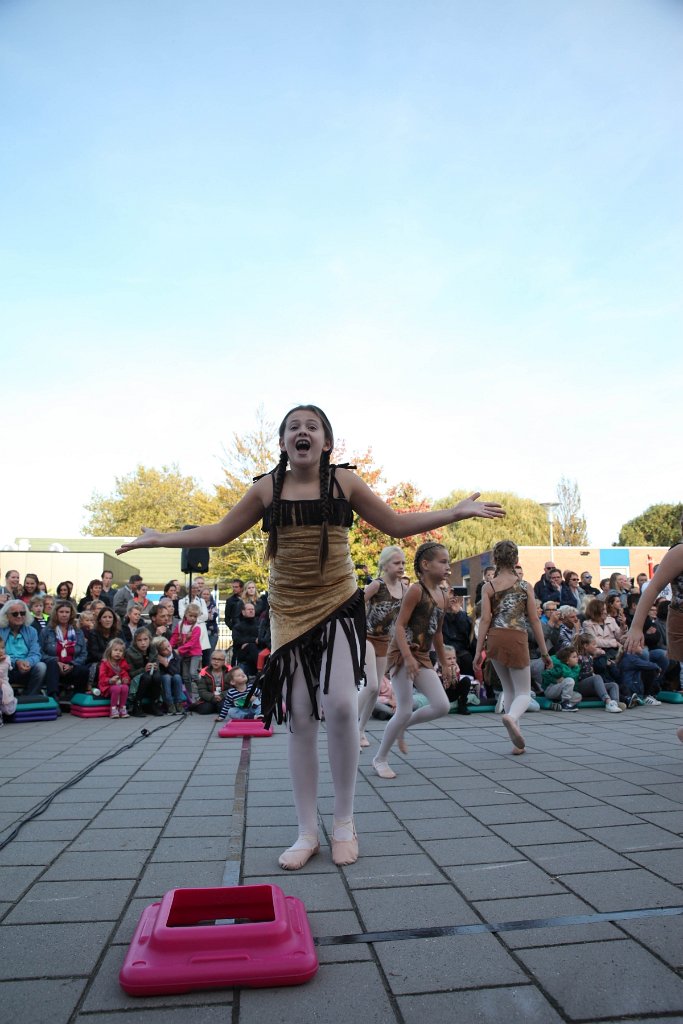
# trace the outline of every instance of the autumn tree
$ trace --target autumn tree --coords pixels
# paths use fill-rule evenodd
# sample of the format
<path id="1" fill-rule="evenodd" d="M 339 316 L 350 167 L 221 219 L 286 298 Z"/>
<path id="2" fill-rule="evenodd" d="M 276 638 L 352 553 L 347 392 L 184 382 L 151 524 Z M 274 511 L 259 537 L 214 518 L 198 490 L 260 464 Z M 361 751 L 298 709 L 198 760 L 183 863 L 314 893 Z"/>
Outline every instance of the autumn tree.
<path id="1" fill-rule="evenodd" d="M 486 500 L 499 502 L 506 509 L 506 518 L 502 520 L 471 519 L 446 526 L 443 531 L 443 542 L 447 547 L 452 561 L 468 558 L 491 549 L 500 539 L 511 539 L 518 545 L 546 545 L 548 540 L 548 526 L 545 511 L 539 503 L 508 492 L 486 491 Z M 435 503 L 434 507 L 451 507 L 470 494 L 464 490 L 457 490 Z"/>
<path id="2" fill-rule="evenodd" d="M 683 504 L 656 504 L 647 508 L 643 513 L 624 524 L 620 530 L 618 543 L 622 546 L 638 546 L 642 545 L 669 546 L 680 540 L 681 536 L 681 518 L 683 514 Z"/>
<path id="3" fill-rule="evenodd" d="M 89 503 L 85 505 L 85 510 L 90 516 L 81 531 L 84 535 L 99 536 L 137 536 L 145 525 L 164 531 L 180 530 L 187 523 L 199 523 L 210 521 L 201 517 L 207 497 L 192 477 L 183 475 L 176 464 L 156 469 L 139 465 L 128 475 L 115 478 L 114 490 L 108 496 L 94 491 Z"/>
<path id="4" fill-rule="evenodd" d="M 557 495 L 559 507 L 555 512 L 554 537 L 555 543 L 559 546 L 584 546 L 588 544 L 587 525 L 582 512 L 580 494 L 577 482 L 568 479 L 563 476 L 557 486 Z"/>

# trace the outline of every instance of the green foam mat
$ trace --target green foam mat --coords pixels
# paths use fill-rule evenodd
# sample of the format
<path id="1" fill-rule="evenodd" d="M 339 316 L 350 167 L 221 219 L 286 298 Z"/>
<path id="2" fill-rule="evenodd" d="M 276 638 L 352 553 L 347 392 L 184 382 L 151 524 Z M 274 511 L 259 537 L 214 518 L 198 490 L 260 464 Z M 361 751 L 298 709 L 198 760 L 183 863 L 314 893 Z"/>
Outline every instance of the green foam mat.
<path id="1" fill-rule="evenodd" d="M 661 691 L 657 696 L 658 700 L 666 703 L 683 704 L 683 693 L 674 691 Z"/>

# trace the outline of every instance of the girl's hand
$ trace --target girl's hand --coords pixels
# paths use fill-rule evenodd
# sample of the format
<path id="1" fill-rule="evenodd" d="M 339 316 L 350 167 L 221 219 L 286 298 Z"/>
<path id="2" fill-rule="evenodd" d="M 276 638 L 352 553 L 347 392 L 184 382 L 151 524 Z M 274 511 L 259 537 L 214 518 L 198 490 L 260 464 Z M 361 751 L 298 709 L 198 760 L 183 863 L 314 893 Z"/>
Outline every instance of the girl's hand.
<path id="1" fill-rule="evenodd" d="M 142 533 L 135 539 L 126 543 L 115 551 L 119 555 L 133 549 L 142 548 L 146 548 L 158 546 L 157 541 L 162 535 L 160 532 L 150 528 L 143 528 Z"/>
<path id="2" fill-rule="evenodd" d="M 452 508 L 455 515 L 455 521 L 471 518 L 480 518 L 495 519 L 504 517 L 506 515 L 505 511 L 499 503 L 495 502 L 480 502 L 476 500 L 480 497 L 480 492 L 473 492 L 468 498 L 464 499 Z"/>
<path id="3" fill-rule="evenodd" d="M 405 665 L 410 679 L 414 681 L 418 674 L 419 674 L 420 666 L 419 662 L 411 655 L 405 659 Z"/>
<path id="4" fill-rule="evenodd" d="M 542 657 L 543 662 L 546 669 L 549 669 L 553 667 L 552 659 L 549 654 L 545 653 Z"/>
<path id="5" fill-rule="evenodd" d="M 627 634 L 624 640 L 624 649 L 626 653 L 638 653 L 644 642 L 644 639 L 642 630 L 634 630 L 632 627 Z"/>

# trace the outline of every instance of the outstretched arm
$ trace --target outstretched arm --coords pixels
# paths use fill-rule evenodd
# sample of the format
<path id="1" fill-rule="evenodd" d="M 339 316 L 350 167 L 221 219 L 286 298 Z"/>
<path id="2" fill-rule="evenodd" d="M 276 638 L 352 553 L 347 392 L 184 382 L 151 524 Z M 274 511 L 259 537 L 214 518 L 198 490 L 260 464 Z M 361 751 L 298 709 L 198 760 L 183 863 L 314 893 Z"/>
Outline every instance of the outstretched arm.
<path id="1" fill-rule="evenodd" d="M 672 580 L 683 572 L 683 544 L 679 544 L 667 552 L 648 585 L 644 601 L 642 594 L 639 601 L 628 633 L 624 642 L 624 648 L 629 653 L 635 653 L 643 644 L 643 626 L 649 611 L 657 596 Z M 653 594 L 652 600 L 646 595 Z"/>
<path id="2" fill-rule="evenodd" d="M 398 514 L 375 494 L 358 476 L 347 470 L 339 469 L 337 473 L 342 487 L 354 510 L 365 520 L 377 529 L 391 537 L 403 538 L 430 531 L 465 519 L 477 517 L 489 519 L 497 519 L 505 516 L 505 512 L 498 502 L 478 502 L 479 492 L 475 492 L 467 498 L 450 508 L 414 513 Z"/>
<path id="3" fill-rule="evenodd" d="M 262 516 L 267 505 L 272 499 L 272 482 L 269 476 L 257 481 L 244 496 L 218 523 L 197 527 L 191 530 L 162 533 L 150 528 L 144 528 L 140 536 L 117 549 L 116 553 L 121 554 L 133 549 L 162 547 L 177 548 L 217 547 L 227 544 L 255 525 Z"/>

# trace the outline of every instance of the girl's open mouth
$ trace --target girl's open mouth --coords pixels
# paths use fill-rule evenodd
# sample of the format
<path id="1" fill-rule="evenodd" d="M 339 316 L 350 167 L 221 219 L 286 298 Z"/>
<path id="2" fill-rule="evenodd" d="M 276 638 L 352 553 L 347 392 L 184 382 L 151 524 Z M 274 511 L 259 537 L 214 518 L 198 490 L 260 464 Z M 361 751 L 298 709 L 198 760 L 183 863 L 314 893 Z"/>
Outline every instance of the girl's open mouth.
<path id="1" fill-rule="evenodd" d="M 297 440 L 295 447 L 297 451 L 306 451 L 310 450 L 311 445 L 309 440 L 305 438 L 301 438 Z"/>

